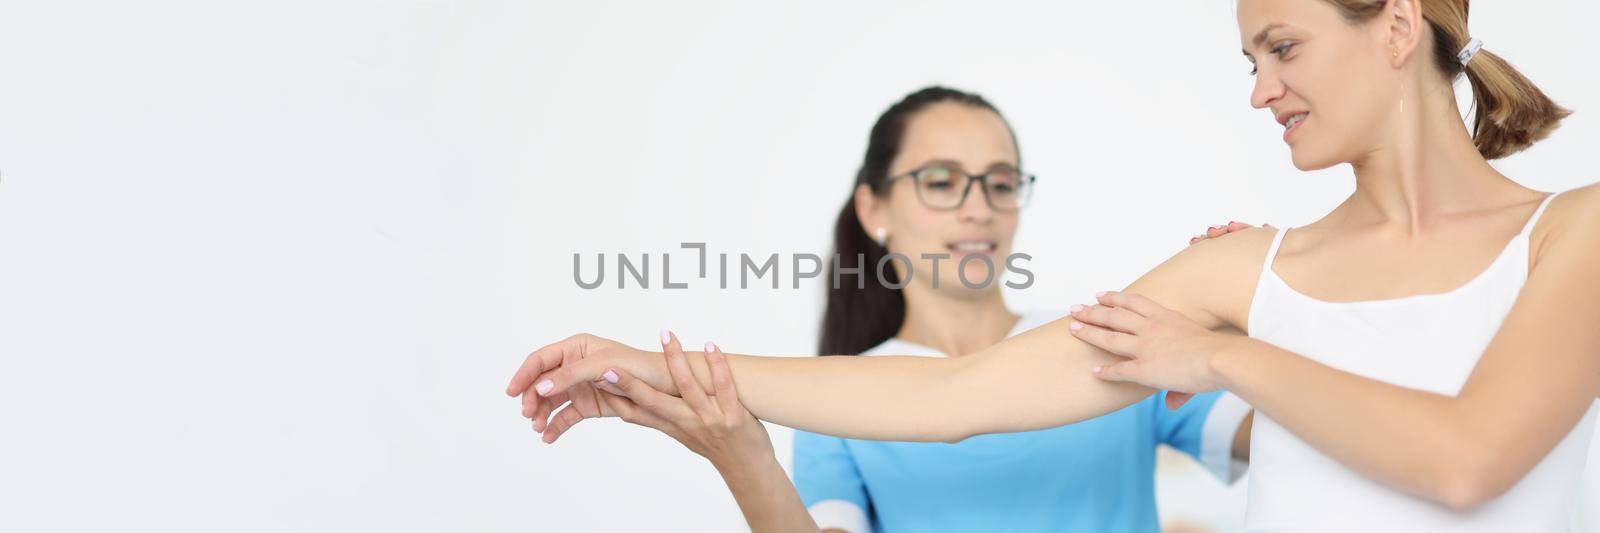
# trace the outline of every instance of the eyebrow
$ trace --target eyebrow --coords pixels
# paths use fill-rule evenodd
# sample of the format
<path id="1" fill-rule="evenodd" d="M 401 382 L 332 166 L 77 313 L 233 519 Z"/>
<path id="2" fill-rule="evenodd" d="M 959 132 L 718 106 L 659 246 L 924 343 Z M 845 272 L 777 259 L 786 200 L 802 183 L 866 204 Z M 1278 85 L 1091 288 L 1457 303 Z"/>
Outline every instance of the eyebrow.
<path id="1" fill-rule="evenodd" d="M 1251 42 L 1254 47 L 1260 47 L 1266 42 L 1272 31 L 1287 27 L 1285 23 L 1272 23 L 1261 30 L 1253 37 Z M 1252 55 L 1246 50 L 1242 50 L 1244 55 L 1248 56 Z"/>

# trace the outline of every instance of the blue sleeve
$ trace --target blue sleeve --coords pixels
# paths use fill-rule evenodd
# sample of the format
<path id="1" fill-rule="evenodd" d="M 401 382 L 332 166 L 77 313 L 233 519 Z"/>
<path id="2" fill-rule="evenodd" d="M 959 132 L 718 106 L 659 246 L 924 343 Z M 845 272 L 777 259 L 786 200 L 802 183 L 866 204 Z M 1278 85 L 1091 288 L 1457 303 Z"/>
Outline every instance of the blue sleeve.
<path id="1" fill-rule="evenodd" d="M 857 467 L 844 439 L 796 430 L 793 448 L 794 456 L 793 467 L 795 486 L 805 506 L 810 507 L 825 500 L 842 500 L 852 503 L 864 511 L 869 510 L 869 500 Z"/>
<path id="2" fill-rule="evenodd" d="M 1157 441 L 1168 445 L 1198 460 L 1202 458 L 1203 432 L 1207 418 L 1221 393 L 1216 392 L 1197 394 L 1177 410 L 1171 410 L 1165 405 L 1166 390 L 1148 399 L 1155 404 L 1156 436 Z"/>

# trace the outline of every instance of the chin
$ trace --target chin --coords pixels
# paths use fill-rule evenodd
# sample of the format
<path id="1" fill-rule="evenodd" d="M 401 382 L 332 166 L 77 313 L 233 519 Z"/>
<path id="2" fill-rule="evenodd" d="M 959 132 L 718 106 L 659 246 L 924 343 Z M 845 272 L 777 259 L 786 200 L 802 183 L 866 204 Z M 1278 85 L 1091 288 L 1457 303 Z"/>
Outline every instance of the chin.
<path id="1" fill-rule="evenodd" d="M 1298 149 L 1292 149 L 1291 159 L 1294 166 L 1298 169 L 1305 172 L 1320 170 L 1332 167 L 1341 162 L 1338 158 L 1330 157 L 1326 154 L 1316 154 L 1312 153 L 1308 150 Z"/>

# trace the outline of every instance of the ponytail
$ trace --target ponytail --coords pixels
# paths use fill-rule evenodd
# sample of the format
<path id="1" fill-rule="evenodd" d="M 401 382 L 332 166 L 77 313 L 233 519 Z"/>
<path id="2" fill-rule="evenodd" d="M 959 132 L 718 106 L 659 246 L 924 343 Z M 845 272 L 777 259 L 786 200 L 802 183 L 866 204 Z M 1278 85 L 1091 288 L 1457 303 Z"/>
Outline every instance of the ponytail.
<path id="1" fill-rule="evenodd" d="M 889 192 L 888 172 L 900 149 L 906 126 L 912 115 L 932 104 L 943 102 L 954 102 L 998 112 L 996 108 L 978 95 L 935 86 L 914 92 L 889 108 L 878 118 L 871 131 L 866 152 L 851 191 L 835 223 L 833 254 L 827 270 L 827 299 L 820 329 L 819 355 L 856 355 L 892 338 L 900 329 L 906 317 L 906 303 L 897 274 L 893 268 L 885 268 L 881 282 L 878 278 L 878 264 L 888 253 L 886 247 L 872 240 L 861 224 L 854 202 L 855 189 L 866 186 L 872 194 L 882 197 Z M 842 275 L 840 270 L 850 270 L 852 274 Z"/>
<path id="2" fill-rule="evenodd" d="M 1484 158 L 1494 160 L 1516 153 L 1549 136 L 1571 112 L 1558 105 L 1504 59 L 1482 49 L 1464 65 L 1456 56 L 1472 38 L 1468 29 L 1469 0 L 1419 0 L 1424 18 L 1432 29 L 1435 66 L 1450 80 L 1464 73 L 1473 91 L 1475 116 L 1472 126 L 1472 136 L 1477 149 Z M 1367 22 L 1382 13 L 1388 0 L 1324 0 L 1337 8 L 1349 22 Z"/>
<path id="3" fill-rule="evenodd" d="M 836 221 L 834 233 L 834 262 L 829 265 L 827 279 L 828 293 L 818 354 L 840 354 L 857 355 L 891 338 L 898 332 L 905 318 L 906 304 L 902 291 L 889 285 L 899 286 L 898 274 L 891 268 L 884 269 L 885 284 L 878 282 L 876 268 L 878 263 L 887 253 L 887 248 L 870 239 L 860 223 L 852 196 L 845 204 Z M 839 275 L 835 269 L 855 269 L 849 275 Z"/>
<path id="4" fill-rule="evenodd" d="M 1502 158 L 1520 151 L 1549 136 L 1571 112 L 1558 105 L 1504 59 L 1486 51 L 1480 51 L 1465 67 L 1465 73 L 1473 89 L 1475 114 L 1472 130 L 1474 142 L 1482 156 L 1490 160 Z"/>

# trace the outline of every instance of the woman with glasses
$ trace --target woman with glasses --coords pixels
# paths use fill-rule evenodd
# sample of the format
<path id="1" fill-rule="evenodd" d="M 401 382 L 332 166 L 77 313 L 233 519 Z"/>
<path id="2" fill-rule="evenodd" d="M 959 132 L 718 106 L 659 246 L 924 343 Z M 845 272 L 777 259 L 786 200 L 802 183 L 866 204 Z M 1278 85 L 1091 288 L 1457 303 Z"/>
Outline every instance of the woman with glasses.
<path id="1" fill-rule="evenodd" d="M 1234 397 L 1204 394 L 1177 410 L 1167 409 L 1158 395 L 1085 423 L 1036 431 L 975 437 L 956 443 L 898 442 L 846 439 L 798 430 L 794 440 L 793 487 L 776 460 L 765 430 L 729 390 L 678 399 L 652 389 L 632 391 L 638 410 L 610 399 L 627 421 L 658 428 L 709 459 L 723 476 L 755 531 L 1021 531 L 1138 532 L 1158 530 L 1154 485 L 1156 446 L 1166 444 L 1200 460 L 1224 480 L 1237 475 L 1230 457 L 1248 439 L 1235 437 L 1250 408 Z M 1014 314 L 1003 301 L 998 272 L 1004 266 L 1035 179 L 1020 170 L 1020 154 L 1009 125 L 992 105 L 977 95 L 934 86 L 911 94 L 882 114 L 871 132 L 865 158 L 833 230 L 840 278 L 830 284 L 818 353 L 872 357 L 889 354 L 960 358 L 1066 314 Z M 543 412 L 531 414 L 548 442 L 554 442 L 584 411 L 568 409 L 546 430 Z"/>

